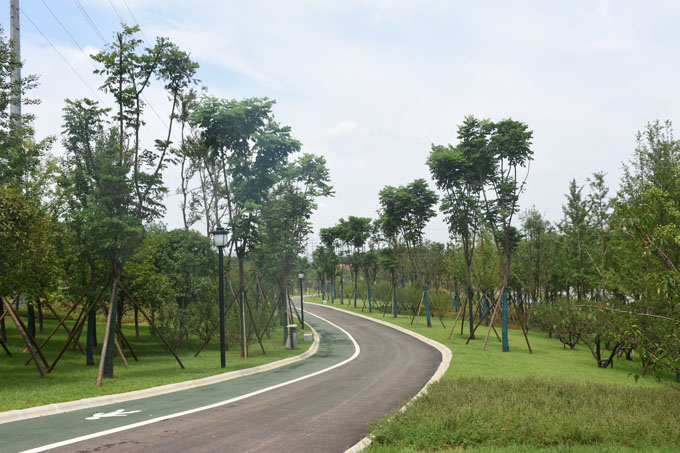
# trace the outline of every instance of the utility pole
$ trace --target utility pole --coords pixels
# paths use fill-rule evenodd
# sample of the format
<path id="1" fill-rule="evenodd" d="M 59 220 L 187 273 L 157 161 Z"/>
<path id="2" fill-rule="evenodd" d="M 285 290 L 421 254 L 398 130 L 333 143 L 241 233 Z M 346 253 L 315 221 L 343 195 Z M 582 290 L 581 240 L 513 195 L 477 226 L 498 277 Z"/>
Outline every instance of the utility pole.
<path id="1" fill-rule="evenodd" d="M 13 58 L 17 63 L 21 63 L 20 48 L 20 15 L 19 0 L 10 0 L 10 39 L 12 43 L 12 48 Z M 13 120 L 20 124 L 21 116 L 21 92 L 19 87 L 21 82 L 21 69 L 19 64 L 12 70 L 11 77 L 11 82 L 13 87 L 17 87 L 17 91 L 12 100 L 10 108 L 10 117 L 15 119 Z"/>

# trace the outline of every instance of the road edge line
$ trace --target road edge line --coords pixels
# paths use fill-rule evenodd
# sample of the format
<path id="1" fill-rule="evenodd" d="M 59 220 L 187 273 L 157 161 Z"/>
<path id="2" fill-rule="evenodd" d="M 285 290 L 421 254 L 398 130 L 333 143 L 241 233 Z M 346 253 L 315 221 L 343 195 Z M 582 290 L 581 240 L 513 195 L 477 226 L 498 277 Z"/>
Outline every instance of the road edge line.
<path id="1" fill-rule="evenodd" d="M 403 406 L 398 411 L 404 413 L 410 404 L 427 392 L 427 388 L 433 383 L 439 380 L 444 375 L 450 364 L 452 357 L 452 351 L 445 345 L 422 335 L 400 326 L 388 322 L 344 309 L 332 306 L 315 303 L 313 304 L 328 308 L 376 322 L 407 334 L 439 350 L 442 355 L 442 360 L 439 366 L 433 375 L 420 391 Z M 344 451 L 347 453 L 353 453 L 358 452 L 366 448 L 372 441 L 372 433 L 370 433 L 351 447 Z"/>
<path id="2" fill-rule="evenodd" d="M 319 318 L 338 329 L 348 337 L 355 347 L 355 351 L 353 355 L 343 361 L 329 367 L 301 377 L 253 392 L 213 404 L 147 420 L 75 438 L 46 445 L 23 451 L 22 453 L 36 453 L 103 436 L 175 418 L 233 403 L 262 393 L 289 385 L 324 373 L 330 371 L 354 360 L 360 353 L 360 347 L 354 338 L 343 328 L 326 319 L 321 316 L 310 313 L 311 315 Z M 315 337 L 319 334 L 315 332 Z"/>
<path id="3" fill-rule="evenodd" d="M 274 369 L 306 359 L 314 355 L 318 350 L 320 338 L 315 329 L 310 325 L 306 323 L 311 329 L 314 334 L 314 341 L 308 350 L 301 354 L 254 367 L 241 369 L 200 378 L 127 392 L 87 398 L 59 403 L 55 403 L 23 409 L 0 412 L 0 425 L 16 421 L 69 412 L 88 408 L 92 408 L 166 394 L 217 383 Z"/>

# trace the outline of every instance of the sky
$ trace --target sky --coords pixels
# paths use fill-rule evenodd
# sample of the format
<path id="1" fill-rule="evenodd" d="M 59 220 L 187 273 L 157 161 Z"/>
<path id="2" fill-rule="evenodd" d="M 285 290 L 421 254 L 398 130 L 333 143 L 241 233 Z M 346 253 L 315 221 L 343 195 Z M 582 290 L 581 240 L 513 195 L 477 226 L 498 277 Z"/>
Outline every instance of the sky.
<path id="1" fill-rule="evenodd" d="M 559 221 L 570 179 L 584 185 L 592 172 L 603 171 L 613 194 L 616 190 L 623 163 L 633 155 L 636 133 L 650 121 L 680 118 L 680 1 L 570 1 L 302 0 L 281 1 L 69 0 L 21 0 L 21 50 L 25 74 L 40 74 L 40 86 L 30 94 L 43 102 L 27 110 L 36 114 L 37 137 L 61 134 L 63 100 L 90 96 L 112 106 L 111 96 L 98 90 L 102 82 L 88 56 L 109 43 L 122 23 L 139 24 L 147 42 L 164 35 L 199 62 L 198 77 L 211 95 L 231 99 L 266 96 L 277 101 L 273 112 L 279 122 L 290 126 L 306 152 L 326 157 L 336 196 L 321 200 L 313 219 L 316 231 L 350 215 L 376 217 L 379 190 L 387 185 L 404 185 L 420 177 L 432 182 L 425 162 L 433 144 L 456 144 L 457 127 L 467 114 L 496 121 L 509 117 L 526 123 L 533 132 L 534 158 L 520 204 L 522 211 L 533 206 L 553 222 Z M 169 102 L 156 84 L 146 97 L 153 109 L 146 112 L 145 140 L 161 135 L 169 113 Z M 169 228 L 181 227 L 177 169 L 169 168 L 164 177 L 170 189 L 165 220 Z M 427 238 L 445 243 L 449 236 L 444 219 L 439 215 L 425 229 Z M 0 17 L 6 35 L 9 31 L 8 7 Z M 58 156 L 63 150 L 58 142 L 52 152 Z"/>

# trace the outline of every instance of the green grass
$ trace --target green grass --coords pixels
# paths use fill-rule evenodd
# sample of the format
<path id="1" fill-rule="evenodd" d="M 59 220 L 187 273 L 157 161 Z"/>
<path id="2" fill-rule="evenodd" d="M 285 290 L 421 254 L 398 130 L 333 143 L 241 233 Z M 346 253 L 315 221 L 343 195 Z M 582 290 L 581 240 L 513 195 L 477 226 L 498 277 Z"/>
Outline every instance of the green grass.
<path id="1" fill-rule="evenodd" d="M 74 351 L 70 348 L 47 378 L 41 377 L 34 363 L 24 364 L 29 355 L 11 320 L 7 324 L 8 344 L 13 357 L 9 357 L 0 348 L 0 411 L 19 409 L 47 404 L 131 391 L 210 376 L 224 372 L 253 367 L 303 353 L 312 344 L 299 340 L 297 349 L 293 351 L 285 349 L 282 345 L 283 333 L 281 327 L 271 331 L 271 339 L 262 339 L 267 354 L 263 354 L 254 336 L 249 347 L 249 358 L 245 360 L 239 357 L 239 344 L 228 344 L 225 369 L 220 368 L 219 347 L 217 335 L 196 359 L 194 354 L 202 342 L 195 338 L 177 352 L 185 367 L 181 369 L 175 359 L 163 346 L 158 337 L 152 337 L 149 326 L 140 324 L 141 341 L 135 341 L 134 326 L 123 324 L 123 331 L 140 359 L 136 363 L 128 351 L 123 348 L 130 367 L 126 368 L 116 354 L 114 369 L 115 378 L 105 380 L 101 388 L 95 385 L 100 355 L 95 354 L 95 366 L 85 366 L 85 356 L 78 350 Z M 48 362 L 52 362 L 67 338 L 66 332 L 62 328 L 43 349 Z M 44 334 L 37 334 L 38 342 L 42 341 L 56 325 L 55 321 L 45 319 Z M 101 347 L 105 327 L 103 323 L 97 325 L 98 343 Z M 80 339 L 84 348 L 84 334 Z M 68 322 L 69 329 L 74 322 Z"/>
<path id="2" fill-rule="evenodd" d="M 363 314 L 408 328 L 447 345 L 452 351 L 452 362 L 442 379 L 430 387 L 426 395 L 413 402 L 405 413 L 396 413 L 373 426 L 375 439 L 370 448 L 374 451 L 428 451 L 451 450 L 503 452 L 545 451 L 549 452 L 622 451 L 680 451 L 680 392 L 669 388 L 650 377 L 641 378 L 636 382 L 633 375 L 640 372 L 640 363 L 614 360 L 614 368 L 599 369 L 588 348 L 579 345 L 575 350 L 564 349 L 560 342 L 535 329 L 528 332 L 533 354 L 529 353 L 521 330 L 509 330 L 510 352 L 504 353 L 492 330 L 486 349 L 481 348 L 487 328 L 482 325 L 476 334 L 477 338 L 466 345 L 467 334 L 460 335 L 460 322 L 449 341 L 448 336 L 453 320 L 444 318 L 445 328 L 434 318 L 432 328 L 426 328 L 424 316 L 412 327 L 410 316 L 386 317 L 376 310 L 370 315 L 365 308 Z M 361 302 L 357 310 L 337 302 L 333 306 L 361 312 Z"/>

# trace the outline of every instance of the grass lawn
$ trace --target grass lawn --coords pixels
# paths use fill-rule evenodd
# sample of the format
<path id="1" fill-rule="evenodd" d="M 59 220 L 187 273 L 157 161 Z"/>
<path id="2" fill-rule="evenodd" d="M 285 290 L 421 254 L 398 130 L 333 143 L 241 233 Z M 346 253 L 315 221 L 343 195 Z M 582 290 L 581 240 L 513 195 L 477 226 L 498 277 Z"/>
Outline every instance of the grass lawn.
<path id="1" fill-rule="evenodd" d="M 6 324 L 11 358 L 0 348 L 0 412 L 4 411 L 136 390 L 172 383 L 195 379 L 230 371 L 257 366 L 303 353 L 311 346 L 311 342 L 303 342 L 301 336 L 296 350 L 285 349 L 282 344 L 283 334 L 282 328 L 278 327 L 272 331 L 270 339 L 264 338 L 263 344 L 267 354 L 263 354 L 254 335 L 249 346 L 249 358 L 245 360 L 239 357 L 240 348 L 238 343 L 229 343 L 226 358 L 226 369 L 220 368 L 219 343 L 217 335 L 196 359 L 194 355 L 202 342 L 195 338 L 177 352 L 185 368 L 181 369 L 172 355 L 164 349 L 160 339 L 152 336 L 148 325 L 140 323 L 140 341 L 135 341 L 134 326 L 123 324 L 123 331 L 140 359 L 136 363 L 127 350 L 123 349 L 130 367 L 126 368 L 116 354 L 113 379 L 104 380 L 102 387 L 95 386 L 100 355 L 95 354 L 95 366 L 85 366 L 85 357 L 80 350 L 73 351 L 70 347 L 47 378 L 41 377 L 34 363 L 24 364 L 29 355 L 11 319 Z M 48 361 L 52 362 L 68 337 L 64 329 L 60 329 L 43 350 Z M 45 320 L 44 334 L 37 334 L 39 344 L 47 336 L 57 321 Z M 104 323 L 97 323 L 98 343 L 101 349 L 105 327 Z M 81 337 L 81 345 L 85 346 L 85 333 Z M 74 322 L 67 322 L 70 329 Z"/>
<path id="2" fill-rule="evenodd" d="M 448 336 L 453 320 L 444 318 L 445 328 L 433 317 L 433 328 L 426 328 L 423 315 L 415 327 L 410 324 L 411 316 L 400 316 L 395 319 L 376 310 L 370 315 L 365 308 L 364 314 L 408 328 L 447 345 L 453 352 L 451 365 L 442 379 L 430 387 L 427 394 L 413 403 L 405 413 L 394 414 L 373 426 L 375 438 L 370 448 L 374 451 L 429 451 L 452 450 L 503 452 L 546 451 L 554 452 L 627 451 L 680 451 L 680 391 L 671 389 L 650 377 L 641 378 L 636 382 L 632 375 L 640 372 L 639 363 L 615 359 L 614 368 L 599 369 L 588 348 L 579 345 L 575 350 L 564 349 L 560 342 L 537 330 L 531 330 L 528 335 L 534 354 L 529 353 L 521 330 L 509 330 L 510 353 L 504 353 L 492 330 L 486 350 L 481 349 L 487 327 L 481 326 L 476 333 L 477 339 L 465 345 L 467 334 L 460 335 L 460 321 L 449 341 Z M 336 300 L 333 306 L 361 312 L 361 300 L 356 310 Z"/>

